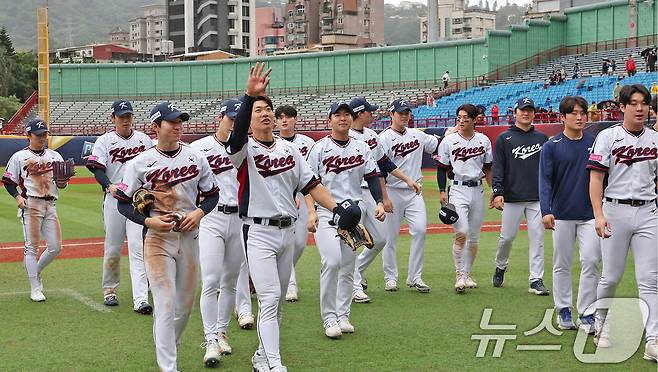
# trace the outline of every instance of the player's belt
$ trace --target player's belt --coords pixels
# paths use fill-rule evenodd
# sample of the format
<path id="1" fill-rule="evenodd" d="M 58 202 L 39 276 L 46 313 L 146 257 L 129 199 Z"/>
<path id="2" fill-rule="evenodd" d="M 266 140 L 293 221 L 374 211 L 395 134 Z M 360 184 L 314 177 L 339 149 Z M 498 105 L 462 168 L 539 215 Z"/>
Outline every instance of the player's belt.
<path id="1" fill-rule="evenodd" d="M 231 214 L 236 213 L 239 211 L 238 206 L 234 206 L 218 205 L 218 211 L 223 213 L 226 214 Z"/>
<path id="2" fill-rule="evenodd" d="M 655 202 L 655 198 L 654 200 L 639 200 L 627 199 L 623 200 L 606 197 L 605 200 L 613 203 L 629 205 L 633 207 L 638 207 L 646 205 Z"/>
<path id="3" fill-rule="evenodd" d="M 268 218 L 270 219 L 255 217 L 252 219 L 254 223 L 269 226 L 273 226 L 281 228 L 285 228 L 290 226 L 294 223 L 294 219 L 290 217 L 285 217 L 277 219 L 275 218 Z"/>
<path id="4" fill-rule="evenodd" d="M 452 183 L 454 185 L 460 185 L 470 187 L 476 187 L 481 185 L 482 184 L 482 180 L 475 180 L 463 181 L 453 180 Z"/>
<path id="5" fill-rule="evenodd" d="M 46 196 L 42 197 L 36 196 L 28 196 L 28 198 L 33 198 L 42 200 L 51 201 L 55 200 L 55 197 L 53 196 Z"/>

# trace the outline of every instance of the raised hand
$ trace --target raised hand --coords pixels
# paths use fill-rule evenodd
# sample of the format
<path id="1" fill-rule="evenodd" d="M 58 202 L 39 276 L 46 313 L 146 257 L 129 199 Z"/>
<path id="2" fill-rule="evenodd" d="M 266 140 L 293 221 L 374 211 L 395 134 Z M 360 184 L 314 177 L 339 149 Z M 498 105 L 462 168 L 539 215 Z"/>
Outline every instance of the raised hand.
<path id="1" fill-rule="evenodd" d="M 264 62 L 257 62 L 254 66 L 250 68 L 250 72 L 249 77 L 247 83 L 247 88 L 246 92 L 248 96 L 254 97 L 263 96 L 270 81 L 269 76 L 272 69 L 270 68 L 264 72 L 266 65 Z"/>

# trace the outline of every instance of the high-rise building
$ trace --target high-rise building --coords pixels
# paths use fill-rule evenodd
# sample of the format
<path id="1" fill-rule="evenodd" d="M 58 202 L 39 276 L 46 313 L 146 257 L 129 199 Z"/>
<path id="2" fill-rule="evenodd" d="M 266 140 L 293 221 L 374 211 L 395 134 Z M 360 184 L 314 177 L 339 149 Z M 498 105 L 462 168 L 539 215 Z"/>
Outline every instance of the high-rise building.
<path id="1" fill-rule="evenodd" d="M 130 46 L 130 33 L 120 26 L 119 26 L 111 30 L 109 34 L 109 39 L 112 44 L 116 44 L 126 46 L 126 47 Z"/>
<path id="2" fill-rule="evenodd" d="M 320 43 L 324 45 L 335 43 L 341 47 L 335 49 L 343 49 L 343 47 L 363 47 L 384 45 L 384 0 L 288 0 L 286 6 L 285 25 L 286 35 L 285 44 L 287 49 L 306 49 Z"/>
<path id="3" fill-rule="evenodd" d="M 465 4 L 464 0 L 440 0 L 438 10 L 438 31 L 439 40 L 445 40 L 468 39 L 484 37 L 486 34 L 486 30 L 495 29 L 495 12 L 491 10 L 474 6 L 465 9 Z M 426 17 L 421 17 L 420 22 L 420 43 L 426 43 L 428 36 L 428 26 Z"/>
<path id="4" fill-rule="evenodd" d="M 285 35 L 284 22 L 281 8 L 267 7 L 256 8 L 256 55 L 269 55 L 284 49 L 285 45 Z"/>
<path id="5" fill-rule="evenodd" d="M 163 48 L 163 44 L 167 39 L 167 25 L 166 10 L 164 5 L 155 4 L 151 5 L 143 6 L 143 15 L 137 17 L 130 20 L 129 24 L 130 42 L 130 47 L 142 54 L 156 56 L 166 54 Z"/>
<path id="6" fill-rule="evenodd" d="M 587 5 L 604 2 L 604 0 L 533 0 L 530 7 L 528 9 L 528 13 L 526 18 L 542 18 L 551 14 L 557 14 L 568 8 Z"/>
<path id="7" fill-rule="evenodd" d="M 252 42 L 256 35 L 255 14 L 255 0 L 167 0 L 168 39 L 174 42 L 174 54 L 180 54 L 216 50 L 220 50 L 239 55 L 256 55 L 256 44 Z"/>

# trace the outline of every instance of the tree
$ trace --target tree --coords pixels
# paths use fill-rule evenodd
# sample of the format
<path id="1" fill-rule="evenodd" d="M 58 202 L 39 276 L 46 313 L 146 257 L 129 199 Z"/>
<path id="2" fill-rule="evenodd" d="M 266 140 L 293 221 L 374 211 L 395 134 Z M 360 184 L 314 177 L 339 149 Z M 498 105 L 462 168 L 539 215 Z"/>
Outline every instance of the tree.
<path id="1" fill-rule="evenodd" d="M 0 48 L 4 48 L 6 54 L 10 56 L 14 56 L 16 52 L 13 46 L 13 44 L 10 37 L 7 32 L 5 27 L 3 26 L 0 30 Z"/>
<path id="2" fill-rule="evenodd" d="M 20 100 L 16 96 L 0 97 L 0 117 L 3 117 L 7 121 L 16 113 L 21 106 Z"/>

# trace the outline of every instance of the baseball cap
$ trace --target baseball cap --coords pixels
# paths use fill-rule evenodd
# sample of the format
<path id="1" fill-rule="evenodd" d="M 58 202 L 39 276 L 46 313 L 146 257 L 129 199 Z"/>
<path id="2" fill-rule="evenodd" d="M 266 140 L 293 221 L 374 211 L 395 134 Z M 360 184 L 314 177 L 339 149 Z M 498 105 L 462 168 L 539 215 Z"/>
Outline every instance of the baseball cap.
<path id="1" fill-rule="evenodd" d="M 534 109 L 532 110 L 536 110 L 536 108 L 533 100 L 532 99 L 528 97 L 524 97 L 524 98 L 517 100 L 516 105 L 515 103 L 514 109 L 522 109 L 520 110 L 530 107 Z"/>
<path id="2" fill-rule="evenodd" d="M 130 101 L 126 100 L 118 100 L 113 102 L 112 107 L 112 113 L 117 116 L 122 116 L 129 113 L 129 114 L 133 114 L 133 109 L 131 104 Z"/>
<path id="3" fill-rule="evenodd" d="M 36 118 L 29 121 L 26 126 L 26 131 L 29 135 L 30 134 L 32 133 L 36 135 L 44 133 L 49 131 L 48 127 L 46 123 L 43 119 L 37 118 Z"/>
<path id="4" fill-rule="evenodd" d="M 347 102 L 343 101 L 337 101 L 333 103 L 332 103 L 329 110 L 328 115 L 330 117 L 334 114 L 338 112 L 340 110 L 344 108 L 348 110 L 348 112 L 352 115 L 354 114 L 350 106 Z"/>
<path id="5" fill-rule="evenodd" d="M 154 107 L 151 111 L 149 116 L 151 121 L 159 124 L 162 120 L 171 121 L 181 118 L 183 122 L 184 121 L 188 121 L 190 117 L 188 113 L 182 112 L 171 103 L 167 101 L 160 103 Z"/>
<path id="6" fill-rule="evenodd" d="M 235 119 L 242 103 L 240 100 L 236 99 L 230 99 L 226 100 L 221 103 L 219 113 L 227 116 L 232 119 Z"/>
<path id="7" fill-rule="evenodd" d="M 358 97 L 353 99 L 352 99 L 349 104 L 349 105 L 352 110 L 354 114 L 356 114 L 362 111 L 366 111 L 373 112 L 378 110 L 379 106 L 371 104 L 364 98 L 362 97 Z"/>
<path id="8" fill-rule="evenodd" d="M 389 111 L 394 112 L 400 113 L 406 111 L 411 111 L 411 108 L 406 100 L 402 99 L 395 99 L 391 104 L 389 107 Z"/>

